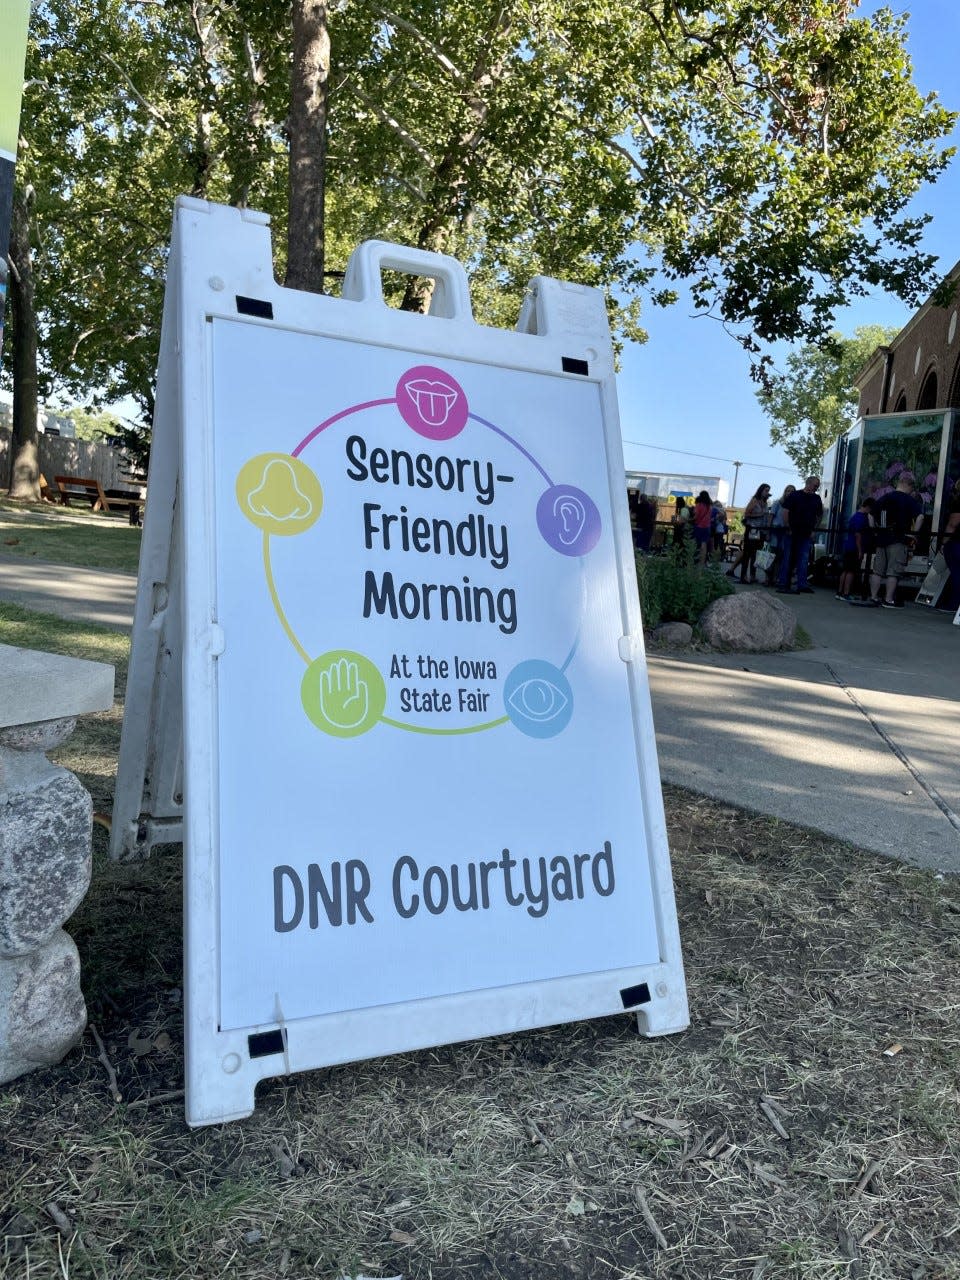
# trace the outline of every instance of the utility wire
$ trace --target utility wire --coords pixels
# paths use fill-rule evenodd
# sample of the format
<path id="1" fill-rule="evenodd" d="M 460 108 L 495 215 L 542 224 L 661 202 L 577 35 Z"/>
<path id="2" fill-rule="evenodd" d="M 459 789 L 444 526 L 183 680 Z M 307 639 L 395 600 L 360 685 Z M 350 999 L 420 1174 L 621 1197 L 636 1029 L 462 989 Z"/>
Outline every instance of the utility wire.
<path id="1" fill-rule="evenodd" d="M 733 466 L 736 462 L 732 459 L 686 451 L 667 446 L 657 446 L 624 438 L 623 443 L 639 447 L 669 452 L 684 456 L 688 456 L 703 459 L 723 462 Z M 796 474 L 796 469 L 782 467 L 771 464 L 754 464 L 743 461 L 740 465 L 785 472 L 791 474 Z"/>

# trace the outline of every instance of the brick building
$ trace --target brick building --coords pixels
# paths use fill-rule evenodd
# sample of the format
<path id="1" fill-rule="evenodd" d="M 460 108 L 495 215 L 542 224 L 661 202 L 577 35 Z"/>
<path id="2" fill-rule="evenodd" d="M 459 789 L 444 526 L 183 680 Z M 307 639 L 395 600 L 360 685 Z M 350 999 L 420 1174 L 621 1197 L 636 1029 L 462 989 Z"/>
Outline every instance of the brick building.
<path id="1" fill-rule="evenodd" d="M 929 299 L 914 315 L 888 346 L 879 347 L 854 381 L 860 393 L 859 414 L 864 417 L 880 414 L 909 412 L 960 407 L 960 286 L 954 297 L 945 307 Z M 946 277 L 960 285 L 960 261 Z"/>
<path id="2" fill-rule="evenodd" d="M 954 296 L 943 305 L 929 298 L 888 345 L 878 347 L 854 381 L 859 394 L 859 419 L 855 427 L 841 436 L 829 451 L 824 464 L 824 500 L 829 516 L 828 546 L 837 549 L 852 511 L 863 496 L 880 497 L 896 485 L 898 476 L 905 471 L 914 475 L 916 496 L 923 502 L 924 516 L 913 568 L 922 577 L 928 556 L 937 548 L 950 507 L 950 496 L 960 476 L 960 261 L 945 278 L 957 284 Z"/>

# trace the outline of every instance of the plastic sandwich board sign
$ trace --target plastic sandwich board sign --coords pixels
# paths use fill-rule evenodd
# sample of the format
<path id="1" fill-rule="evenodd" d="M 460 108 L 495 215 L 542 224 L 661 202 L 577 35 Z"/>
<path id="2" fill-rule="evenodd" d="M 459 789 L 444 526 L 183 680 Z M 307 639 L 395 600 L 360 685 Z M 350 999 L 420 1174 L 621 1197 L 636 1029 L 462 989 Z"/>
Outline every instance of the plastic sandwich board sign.
<path id="1" fill-rule="evenodd" d="M 455 260 L 372 241 L 350 259 L 341 299 L 284 290 L 274 282 L 267 218 L 184 198 L 175 213 L 128 708 L 114 828 L 118 856 L 178 832 L 181 778 L 185 856 L 187 1121 L 197 1125 L 250 1114 L 260 1077 L 632 1009 L 646 1035 L 683 1029 L 688 1016 L 647 684 L 606 313 L 600 292 L 543 278 L 533 281 L 515 333 L 475 324 L 465 275 Z M 431 314 L 406 314 L 384 304 L 380 277 L 385 267 L 434 279 Z"/>

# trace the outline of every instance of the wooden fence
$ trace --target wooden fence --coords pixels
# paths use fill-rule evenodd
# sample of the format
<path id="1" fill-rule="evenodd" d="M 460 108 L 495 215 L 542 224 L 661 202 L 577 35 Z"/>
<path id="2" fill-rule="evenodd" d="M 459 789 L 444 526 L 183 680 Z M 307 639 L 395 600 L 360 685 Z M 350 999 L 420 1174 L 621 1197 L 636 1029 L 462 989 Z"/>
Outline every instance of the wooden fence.
<path id="1" fill-rule="evenodd" d="M 38 435 L 39 466 L 49 482 L 55 474 L 66 474 L 96 478 L 104 489 L 141 490 L 126 474 L 130 465 L 116 448 L 108 444 L 45 434 Z M 0 493 L 8 490 L 11 462 L 11 432 L 0 428 Z"/>

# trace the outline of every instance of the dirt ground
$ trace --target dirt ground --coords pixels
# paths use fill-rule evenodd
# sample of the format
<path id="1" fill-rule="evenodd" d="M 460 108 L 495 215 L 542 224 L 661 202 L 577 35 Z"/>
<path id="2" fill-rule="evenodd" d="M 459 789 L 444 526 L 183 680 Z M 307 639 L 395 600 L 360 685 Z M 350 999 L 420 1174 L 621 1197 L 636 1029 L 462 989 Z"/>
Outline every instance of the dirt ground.
<path id="1" fill-rule="evenodd" d="M 112 866 L 99 828 L 94 888 L 69 926 L 80 948 L 92 1028 L 63 1063 L 0 1088 L 0 1278 L 90 1280 L 383 1276 L 441 1280 L 592 1280 L 736 1277 L 960 1277 L 960 1030 L 960 884 L 873 857 L 815 834 L 670 788 L 666 800 L 692 1018 L 689 1032 L 647 1041 L 624 1016 L 301 1074 L 261 1085 L 254 1117 L 191 1133 L 182 1120 L 180 850 L 167 850 L 144 865 Z M 107 781 L 95 767 L 84 778 L 103 804 Z M 97 752 L 96 728 L 81 750 L 88 765 Z"/>

